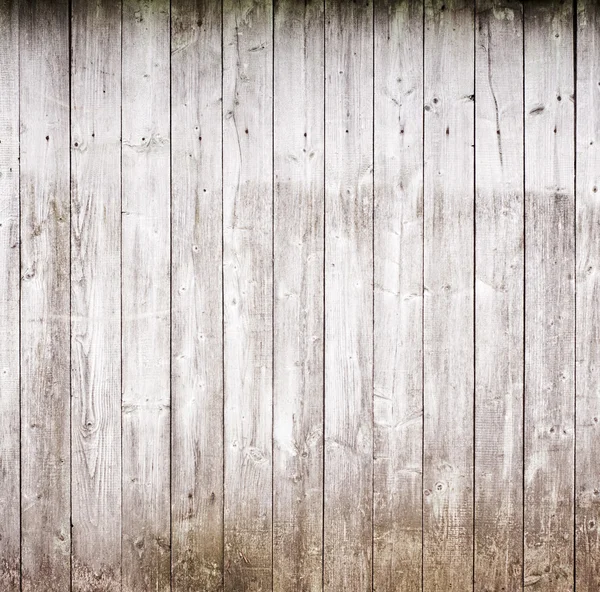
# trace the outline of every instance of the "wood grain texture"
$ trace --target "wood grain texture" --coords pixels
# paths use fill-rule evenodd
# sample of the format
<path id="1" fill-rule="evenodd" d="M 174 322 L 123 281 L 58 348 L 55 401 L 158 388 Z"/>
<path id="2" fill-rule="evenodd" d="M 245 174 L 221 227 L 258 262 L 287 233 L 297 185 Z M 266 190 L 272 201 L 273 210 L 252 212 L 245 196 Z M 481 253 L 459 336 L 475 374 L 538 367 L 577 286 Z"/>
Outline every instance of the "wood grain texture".
<path id="1" fill-rule="evenodd" d="M 120 268 L 121 206 L 120 186 L 121 40 L 121 2 L 117 0 L 99 0 L 95 3 L 76 0 L 71 5 L 71 346 L 72 415 L 71 428 L 72 459 L 72 590 L 113 592 L 120 591 L 121 532 L 121 291 L 119 273 L 114 272 Z"/>
<path id="2" fill-rule="evenodd" d="M 158 592 L 170 589 L 170 255 L 170 128 L 169 111 L 170 17 L 168 1 L 124 0 L 122 23 L 122 69 L 123 73 L 122 100 L 123 145 L 122 150 L 122 388 L 123 506 L 122 567 L 123 591 L 152 590 Z"/>
<path id="3" fill-rule="evenodd" d="M 424 520 L 424 566 L 423 587 L 424 591 L 445 590 L 472 590 L 473 506 L 474 289 L 474 20 L 473 2 L 458 0 L 450 2 L 428 0 L 425 5 L 424 86 L 425 131 L 424 162 Z"/>
<path id="4" fill-rule="evenodd" d="M 522 589 L 523 541 L 523 412 L 524 235 L 523 154 L 523 30 L 522 3 L 517 1 L 497 2 L 490 0 L 479 0 L 477 4 L 476 35 L 476 317 L 475 504 L 475 591 L 480 592 L 513 592 Z"/>
<path id="5" fill-rule="evenodd" d="M 423 253 L 423 2 L 384 0 L 375 3 L 374 158 L 375 192 L 374 255 L 374 524 L 373 588 L 380 591 L 421 590 L 422 540 L 422 291 Z"/>
<path id="6" fill-rule="evenodd" d="M 532 589 L 553 592 L 573 591 L 574 381 L 575 322 L 574 275 L 574 127 L 573 16 L 571 3 L 553 2 L 525 4 L 525 189 L 526 193 L 525 400 L 525 480 L 524 484 L 525 516 L 524 583 Z"/>
<path id="7" fill-rule="evenodd" d="M 20 274 L 19 265 L 20 253 L 19 238 L 19 21 L 18 1 L 5 0 L 0 3 L 0 284 L 2 288 L 0 299 L 0 424 L 0 589 L 7 592 L 16 592 L 20 590 L 20 393 L 19 358 L 20 328 L 19 324 Z"/>
<path id="8" fill-rule="evenodd" d="M 273 410 L 274 432 L 273 519 L 273 589 L 280 591 L 315 592 L 322 587 L 323 470 L 323 414 L 324 230 L 324 4 L 322 0 L 310 0 L 306 3 L 284 0 L 275 5 L 274 26 L 274 283 L 274 395 Z"/>
<path id="9" fill-rule="evenodd" d="M 576 381 L 577 391 L 576 460 L 576 587 L 579 591 L 600 589 L 600 479 L 598 473 L 597 453 L 600 443 L 599 423 L 600 419 L 600 311 L 598 305 L 600 301 L 600 254 L 598 248 L 600 240 L 600 154 L 600 66 L 598 62 L 598 49 L 600 45 L 600 4 L 589 0 L 579 0 L 577 16 L 577 58 L 576 199 L 576 254 L 576 313 Z"/>
<path id="10" fill-rule="evenodd" d="M 0 590 L 10 592 L 347 592 L 567 592 L 600 589 L 600 481 L 596 471 L 600 410 L 600 273 L 600 65 L 600 5 L 591 0 L 0 0 Z"/>
<path id="11" fill-rule="evenodd" d="M 209 0 L 177 0 L 172 2 L 171 76 L 172 126 L 172 382 L 173 411 L 172 424 L 172 527 L 173 531 L 172 586 L 177 592 L 202 590 L 208 592 L 223 590 L 223 446 L 222 270 L 221 45 L 221 5 Z"/>
<path id="12" fill-rule="evenodd" d="M 325 386 L 324 589 L 334 591 L 355 589 L 365 591 L 372 590 L 373 393 L 373 4 L 367 0 L 350 3 L 340 0 L 331 0 L 326 5 L 325 47 L 326 52 L 325 107 L 326 148 L 325 171 Z"/>
<path id="13" fill-rule="evenodd" d="M 70 307 L 70 285 L 69 100 L 69 6 L 67 1 L 41 1 L 20 4 L 20 115 L 21 261 L 21 375 L 22 399 L 21 414 L 22 456 L 21 518 L 22 524 L 22 591 L 65 592 L 70 586 Z"/>
<path id="14" fill-rule="evenodd" d="M 224 281 L 225 481 L 224 495 L 225 513 L 224 533 L 225 541 L 224 588 L 226 592 L 263 591 L 272 589 L 272 372 L 273 346 L 273 272 L 272 95 L 273 49 L 272 6 L 269 0 L 225 0 L 223 7 L 223 95 L 224 104 L 223 133 Z"/>

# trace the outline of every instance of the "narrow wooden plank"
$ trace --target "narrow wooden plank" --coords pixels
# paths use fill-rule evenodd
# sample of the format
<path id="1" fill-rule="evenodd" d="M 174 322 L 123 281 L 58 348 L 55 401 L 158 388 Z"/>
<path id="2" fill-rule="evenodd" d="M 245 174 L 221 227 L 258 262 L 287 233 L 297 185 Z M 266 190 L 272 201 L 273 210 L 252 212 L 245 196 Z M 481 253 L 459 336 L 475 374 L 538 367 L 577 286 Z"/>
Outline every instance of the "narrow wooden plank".
<path id="1" fill-rule="evenodd" d="M 272 432 L 273 276 L 272 95 L 272 5 L 270 0 L 223 0 L 223 87 L 224 111 L 223 126 L 224 258 L 223 262 L 224 310 L 225 451 L 224 529 L 225 547 L 224 590 L 234 592 L 272 590 Z"/>
<path id="2" fill-rule="evenodd" d="M 325 225 L 325 383 L 324 584 L 325 590 L 353 590 L 370 591 L 372 587 L 373 391 L 373 4 L 368 0 L 350 3 L 340 0 L 331 0 L 326 5 L 325 46 L 326 50 L 325 113 L 326 142 Z"/>
<path id="3" fill-rule="evenodd" d="M 380 0 L 375 3 L 374 170 L 375 180 L 374 259 L 375 263 L 374 328 L 374 590 L 421 591 L 422 541 L 422 294 L 423 246 L 423 2 L 406 0 Z"/>
<path id="4" fill-rule="evenodd" d="M 424 590 L 472 590 L 473 511 L 474 283 L 474 4 L 466 0 L 427 0 L 425 17 L 424 166 L 424 507 Z"/>
<path id="5" fill-rule="evenodd" d="M 66 0 L 20 3 L 20 80 L 21 294 L 22 482 L 21 486 L 22 524 L 22 588 L 24 592 L 34 591 L 63 592 L 70 589 L 70 336 L 70 277 L 69 105 L 69 4 Z"/>
<path id="6" fill-rule="evenodd" d="M 575 302 L 574 297 L 574 120 L 573 15 L 571 3 L 555 0 L 551 2 L 524 4 L 525 26 L 525 92 L 526 290 L 525 315 L 525 455 L 524 582 L 530 589 L 551 592 L 573 591 L 574 401 Z"/>
<path id="7" fill-rule="evenodd" d="M 517 0 L 478 0 L 476 30 L 476 317 L 475 506 L 475 591 L 513 592 L 522 589 L 523 542 L 523 332 L 524 310 L 524 216 L 523 173 L 523 30 L 522 3 Z"/>
<path id="8" fill-rule="evenodd" d="M 124 591 L 152 590 L 159 592 L 170 589 L 170 247 L 170 125 L 169 116 L 170 94 L 170 14 L 168 1 L 124 0 L 122 22 L 122 132 L 123 136 L 122 159 L 122 393 L 123 500 L 122 573 Z"/>
<path id="9" fill-rule="evenodd" d="M 2 286 L 2 295 L 0 299 L 0 408 L 0 427 L 0 589 L 7 592 L 17 592 L 20 588 L 20 403 L 19 352 L 20 331 L 19 326 L 19 235 L 19 64 L 18 1 L 4 0 L 0 3 L 0 282 Z"/>
<path id="10" fill-rule="evenodd" d="M 576 306 L 576 403 L 577 407 L 576 444 L 576 590 L 600 590 L 600 484 L 597 455 L 600 444 L 599 424 L 600 420 L 600 312 L 598 304 L 600 300 L 600 196 L 600 65 L 598 61 L 598 50 L 600 46 L 600 5 L 590 0 L 580 0 L 578 4 L 577 23 L 577 77 L 576 212 L 577 218 L 576 249 L 577 257 L 576 266 L 577 295 Z"/>
<path id="11" fill-rule="evenodd" d="M 121 223 L 120 172 L 121 30 L 121 2 L 117 0 L 101 0 L 93 4 L 83 0 L 74 0 L 72 4 L 71 37 L 71 265 L 72 497 L 72 585 L 74 590 L 120 591 L 121 531 L 121 318 L 120 305 L 121 291 L 119 270 Z"/>
<path id="12" fill-rule="evenodd" d="M 323 468 L 323 426 L 324 214 L 324 0 L 309 0 L 305 3 L 288 0 L 276 2 L 274 21 L 274 209 L 274 405 L 273 588 L 279 591 L 316 591 L 322 588 Z"/>
<path id="13" fill-rule="evenodd" d="M 175 591 L 222 591 L 223 567 L 223 449 L 222 267 L 221 48 L 221 4 L 207 0 L 172 0 L 171 46 L 172 58 L 172 275 L 172 465 L 172 584 Z"/>

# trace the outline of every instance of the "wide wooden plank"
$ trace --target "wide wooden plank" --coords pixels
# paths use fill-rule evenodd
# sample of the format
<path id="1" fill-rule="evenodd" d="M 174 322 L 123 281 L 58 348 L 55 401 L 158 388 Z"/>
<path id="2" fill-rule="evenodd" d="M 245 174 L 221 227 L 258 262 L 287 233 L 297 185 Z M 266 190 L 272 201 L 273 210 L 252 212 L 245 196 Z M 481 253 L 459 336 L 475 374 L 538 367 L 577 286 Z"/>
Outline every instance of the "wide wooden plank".
<path id="1" fill-rule="evenodd" d="M 273 419 L 274 423 L 273 528 L 273 589 L 280 591 L 316 591 L 322 588 L 323 431 L 324 211 L 324 1 L 316 0 L 300 3 L 293 0 L 283 0 L 275 4 L 274 27 L 274 288 L 274 386 Z"/>
<path id="2" fill-rule="evenodd" d="M 326 4 L 325 46 L 326 53 L 325 108 L 326 148 L 325 171 L 325 383 L 324 590 L 345 590 L 372 590 L 373 393 L 373 4 L 367 0 L 350 3 L 340 0 L 332 0 Z"/>
<path id="3" fill-rule="evenodd" d="M 575 272 L 574 241 L 574 107 L 573 12 L 571 3 L 554 0 L 549 2 L 524 4 L 525 30 L 525 242 L 526 246 L 525 325 L 525 378 L 524 583 L 532 590 L 554 592 L 573 591 L 574 399 L 575 306 L 574 291 Z"/>
<path id="4" fill-rule="evenodd" d="M 0 283 L 2 290 L 0 302 L 0 415 L 2 419 L 0 426 L 0 589 L 7 592 L 20 591 L 20 405 L 19 350 L 20 335 L 19 320 L 20 277 L 19 260 L 19 61 L 18 1 L 4 0 L 0 4 Z"/>
<path id="5" fill-rule="evenodd" d="M 425 590 L 472 590 L 473 509 L 474 297 L 474 24 L 473 3 L 466 0 L 427 0 L 425 9 L 424 86 L 424 339 L 424 565 L 423 586 Z"/>
<path id="6" fill-rule="evenodd" d="M 576 294 L 576 389 L 577 420 L 576 431 L 576 589 L 581 590 L 600 590 L 600 482 L 597 452 L 600 448 L 600 309 L 598 304 L 600 300 L 600 213 L 600 66 L 598 62 L 598 49 L 600 45 L 600 4 L 590 0 L 579 0 L 577 16 L 577 75 L 576 212 L 576 253 Z"/>
<path id="7" fill-rule="evenodd" d="M 377 590 L 421 591 L 422 543 L 422 300 L 423 240 L 423 2 L 406 0 L 381 0 L 375 3 L 374 160 L 375 191 L 374 256 L 374 521 L 373 587 Z"/>
<path id="8" fill-rule="evenodd" d="M 524 233 L 523 156 L 523 30 L 522 3 L 518 1 L 478 0 L 476 26 L 476 300 L 476 317 L 475 501 L 475 591 L 510 591 L 522 590 L 523 540 L 523 412 Z"/>
<path id="9" fill-rule="evenodd" d="M 121 207 L 120 187 L 121 41 L 121 0 L 100 0 L 94 4 L 81 0 L 72 3 L 71 46 L 71 267 L 72 495 L 72 585 L 74 590 L 87 591 L 100 589 L 107 592 L 120 590 L 121 530 L 121 297 L 120 274 L 114 272 L 120 268 Z"/>
<path id="10" fill-rule="evenodd" d="M 70 255 L 69 123 L 69 4 L 66 0 L 20 3 L 20 130 L 21 246 L 21 376 L 22 400 L 21 410 L 22 462 L 21 504 L 22 540 L 22 588 L 24 592 L 34 591 L 63 592 L 70 589 L 70 329 Z"/>
<path id="11" fill-rule="evenodd" d="M 158 592 L 170 589 L 170 254 L 170 69 L 170 13 L 168 0 L 124 0 L 122 22 L 122 320 L 122 421 L 123 475 L 122 574 L 124 591 L 151 590 Z"/>
<path id="12" fill-rule="evenodd" d="M 224 526 L 225 548 L 224 590 L 234 592 L 271 590 L 272 586 L 272 419 L 273 283 L 272 82 L 272 5 L 270 0 L 225 0 L 223 4 L 223 163 L 224 253 L 223 257 L 224 315 L 225 453 Z"/>
<path id="13" fill-rule="evenodd" d="M 221 3 L 198 0 L 174 0 L 172 4 L 171 45 L 172 159 L 172 439 L 172 584 L 175 591 L 222 591 L 223 565 L 223 455 L 222 260 L 221 57 Z"/>

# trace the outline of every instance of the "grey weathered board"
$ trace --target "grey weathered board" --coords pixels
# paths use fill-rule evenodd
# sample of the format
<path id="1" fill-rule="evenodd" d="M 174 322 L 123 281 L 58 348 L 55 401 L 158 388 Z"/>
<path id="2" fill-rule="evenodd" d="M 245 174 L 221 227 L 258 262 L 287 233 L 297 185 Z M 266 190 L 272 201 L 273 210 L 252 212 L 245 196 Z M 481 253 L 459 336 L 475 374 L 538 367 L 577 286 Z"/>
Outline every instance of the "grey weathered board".
<path id="1" fill-rule="evenodd" d="M 422 423 L 422 293 L 423 271 L 423 118 L 416 116 L 423 111 L 423 2 L 383 0 L 374 4 L 374 332 L 374 388 L 373 579 L 374 590 L 420 590 L 422 568 L 422 456 L 423 452 Z"/>
<path id="2" fill-rule="evenodd" d="M 273 486 L 272 441 L 273 329 L 273 158 L 272 150 L 273 86 L 273 38 L 272 5 L 268 0 L 224 0 L 223 7 L 223 247 L 224 391 L 224 589 L 229 592 L 264 590 L 272 588 L 272 492 Z"/>
<path id="3" fill-rule="evenodd" d="M 367 0 L 348 3 L 343 0 L 326 2 L 325 37 L 325 356 L 324 362 L 325 406 L 323 589 L 329 591 L 352 589 L 372 590 L 373 388 L 373 36 L 373 4 Z"/>
<path id="4" fill-rule="evenodd" d="M 106 0 L 95 6 L 85 0 L 76 0 L 71 5 L 71 268 L 71 385 L 72 579 L 75 590 L 99 587 L 108 590 L 120 590 L 121 524 L 121 284 L 119 270 L 121 257 L 121 170 L 120 163 L 121 105 L 120 2 Z"/>
<path id="5" fill-rule="evenodd" d="M 221 40 L 221 7 L 218 3 L 193 0 L 172 0 L 171 58 L 172 144 L 171 160 L 172 180 L 172 246 L 171 257 L 172 279 L 171 378 L 172 394 L 171 455 L 173 467 L 171 482 L 172 591 L 200 590 L 213 592 L 221 588 L 223 573 L 223 455 L 222 412 L 223 408 L 222 289 L 221 263 L 222 259 Z M 197 55 L 203 55 L 202 63 L 198 63 Z"/>
<path id="6" fill-rule="evenodd" d="M 122 414 L 122 587 L 124 592 L 147 590 L 159 592 L 170 589 L 171 534 L 170 505 L 170 411 L 171 399 L 170 384 L 171 312 L 170 201 L 170 6 L 166 1 L 124 0 L 122 10 L 122 98 L 121 111 L 122 131 L 121 236 Z"/>
<path id="7" fill-rule="evenodd" d="M 600 4 L 580 0 L 578 4 L 576 61 L 577 65 L 576 96 L 577 100 L 576 143 L 576 348 L 576 521 L 576 586 L 578 590 L 600 590 L 600 480 L 597 451 L 600 446 L 600 309 L 600 182 L 600 64 L 598 60 L 598 49 L 600 45 Z"/>
<path id="8" fill-rule="evenodd" d="M 474 139 L 475 93 L 474 26 L 474 6 L 466 0 L 427 0 L 425 4 L 424 55 L 424 185 L 423 346 L 423 590 L 430 592 L 441 590 L 468 590 L 472 585 L 473 526 L 474 372 Z"/>
<path id="9" fill-rule="evenodd" d="M 0 2 L 0 287 L 2 294 L 0 301 L 0 416 L 2 420 L 0 424 L 0 522 L 2 526 L 0 542 L 0 588 L 9 592 L 20 591 L 20 475 L 20 400 L 19 351 L 20 306 L 19 203 L 19 12 L 17 3 L 10 1 Z"/>
<path id="10" fill-rule="evenodd" d="M 0 591 L 157 592 L 520 591 L 591 591 L 600 588 L 600 433 L 600 249 L 600 7 L 592 0 L 25 0 L 0 0 Z"/>
<path id="11" fill-rule="evenodd" d="M 521 589 L 523 569 L 523 486 L 523 432 L 524 222 L 523 150 L 523 3 L 508 1 L 499 7 L 489 0 L 478 0 L 476 26 L 476 192 L 475 357 L 475 540 L 474 571 L 475 589 L 513 592 Z"/>
<path id="12" fill-rule="evenodd" d="M 525 264 L 524 521 L 524 583 L 532 589 L 547 592 L 564 592 L 573 590 L 574 582 L 574 507 L 575 301 L 574 114 L 573 8 L 570 3 L 554 0 L 550 2 L 524 4 L 524 49 L 525 81 L 524 115 L 525 155 Z"/>
<path id="13" fill-rule="evenodd" d="M 21 498 L 21 583 L 23 592 L 42 590 L 57 592 L 69 589 L 71 577 L 71 447 L 70 429 L 71 383 L 70 327 L 71 321 L 70 294 L 70 186 L 69 15 L 69 2 L 62 0 L 54 3 L 20 3 L 19 28 L 19 47 L 20 256 L 21 267 L 20 294 Z M 3 471 L 4 478 L 15 474 Z M 3 503 L 17 504 L 14 498 Z M 15 532 L 1 537 L 19 535 Z"/>
<path id="14" fill-rule="evenodd" d="M 308 2 L 280 2 L 276 4 L 274 16 L 274 102 L 273 107 L 274 263 L 273 444 L 273 590 L 318 590 L 322 583 L 323 483 L 324 239 L 324 65 L 324 0 L 308 0 Z"/>

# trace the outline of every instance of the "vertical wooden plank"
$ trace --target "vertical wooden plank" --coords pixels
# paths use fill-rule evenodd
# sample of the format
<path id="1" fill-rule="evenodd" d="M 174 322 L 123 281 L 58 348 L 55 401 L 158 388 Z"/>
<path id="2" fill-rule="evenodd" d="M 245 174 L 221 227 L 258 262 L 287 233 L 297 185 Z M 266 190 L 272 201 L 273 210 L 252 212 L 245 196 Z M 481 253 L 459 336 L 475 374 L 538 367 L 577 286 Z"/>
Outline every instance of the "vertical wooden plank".
<path id="1" fill-rule="evenodd" d="M 424 166 L 424 522 L 424 590 L 472 590 L 473 513 L 474 291 L 474 11 L 473 2 L 465 0 L 427 0 L 425 17 Z"/>
<path id="2" fill-rule="evenodd" d="M 120 243 L 121 227 L 120 168 L 121 34 L 121 2 L 117 0 L 100 0 L 96 3 L 74 0 L 72 4 L 71 111 L 71 266 L 72 494 L 72 585 L 74 590 L 120 591 L 121 531 L 121 429 L 120 274 Z"/>
<path id="3" fill-rule="evenodd" d="M 270 590 L 272 586 L 272 377 L 273 334 L 272 329 L 273 271 L 272 102 L 272 6 L 269 0 L 225 0 L 223 6 L 223 82 L 224 116 L 223 120 L 224 294 L 225 478 L 224 504 L 225 508 L 225 559 L 224 590 L 233 592 Z"/>
<path id="4" fill-rule="evenodd" d="M 600 443 L 600 375 L 600 310 L 598 304 L 600 300 L 600 207 L 600 67 L 598 61 L 598 50 L 600 46 L 600 5 L 590 0 L 580 0 L 578 4 L 577 23 L 577 96 L 576 195 L 577 232 L 576 236 L 577 264 L 576 384 L 577 388 L 576 465 L 576 588 L 580 590 L 600 589 L 600 482 L 598 471 L 597 453 Z"/>
<path id="5" fill-rule="evenodd" d="M 282 591 L 318 591 L 322 585 L 323 431 L 324 208 L 324 0 L 310 0 L 306 3 L 282 0 L 276 3 L 274 22 L 274 283 L 274 485 L 273 500 L 274 544 L 273 551 L 274 589 Z"/>
<path id="6" fill-rule="evenodd" d="M 172 368 L 172 524 L 173 534 L 172 583 L 175 591 L 222 591 L 223 565 L 223 444 L 222 272 L 221 43 L 221 4 L 208 0 L 172 0 L 172 158 Z"/>
<path id="7" fill-rule="evenodd" d="M 43 589 L 49 592 L 70 590 L 70 391 L 70 278 L 69 105 L 69 7 L 67 0 L 20 3 L 20 135 L 21 157 L 21 368 L 22 402 L 21 412 L 22 450 L 22 590 L 26 592 Z"/>
<path id="8" fill-rule="evenodd" d="M 525 177 L 526 207 L 525 436 L 525 558 L 525 585 L 534 590 L 549 592 L 573 590 L 574 363 L 574 279 L 574 126 L 573 15 L 571 2 L 525 3 Z"/>
<path id="9" fill-rule="evenodd" d="M 522 3 L 518 1 L 477 0 L 476 38 L 476 344 L 475 549 L 475 591 L 516 591 L 522 589 L 523 493 L 523 330 L 524 308 L 524 222 L 523 169 L 523 30 Z"/>
<path id="10" fill-rule="evenodd" d="M 331 0 L 326 3 L 325 46 L 326 50 L 325 113 L 326 140 L 325 287 L 325 443 L 324 585 L 326 590 L 372 590 L 373 394 L 373 3 L 367 0 L 348 3 L 342 0 Z"/>
<path id="11" fill-rule="evenodd" d="M 18 1 L 4 0 L 0 4 L 0 282 L 3 288 L 0 300 L 0 409 L 0 525 L 0 589 L 9 592 L 20 590 L 20 438 L 19 319 L 19 113 L 19 66 Z"/>
<path id="12" fill-rule="evenodd" d="M 170 122 L 169 115 L 170 93 L 170 14 L 168 1 L 124 0 L 122 22 L 123 31 L 122 68 L 122 313 L 123 317 L 122 354 L 122 390 L 123 502 L 122 573 L 124 591 L 150 590 L 161 591 L 170 589 L 170 232 Z"/>
<path id="13" fill-rule="evenodd" d="M 374 168 L 375 182 L 374 373 L 374 589 L 420 591 L 422 559 L 422 366 L 423 168 L 423 3 L 406 0 L 381 0 L 375 3 L 375 39 Z"/>

